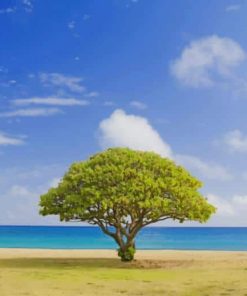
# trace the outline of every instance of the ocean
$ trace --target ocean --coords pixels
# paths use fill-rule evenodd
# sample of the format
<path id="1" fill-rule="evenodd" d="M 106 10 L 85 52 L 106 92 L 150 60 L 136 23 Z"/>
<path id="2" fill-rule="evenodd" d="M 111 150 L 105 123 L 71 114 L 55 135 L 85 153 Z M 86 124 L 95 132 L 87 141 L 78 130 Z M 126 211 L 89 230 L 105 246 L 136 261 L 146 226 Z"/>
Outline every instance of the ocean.
<path id="1" fill-rule="evenodd" d="M 142 230 L 137 237 L 136 242 L 137 249 L 155 249 L 159 250 L 163 249 L 184 250 L 217 250 L 240 251 L 247 251 L 247 227 L 147 227 Z M 116 249 L 116 245 L 112 239 L 102 233 L 100 229 L 96 227 L 46 226 L 0 226 L 0 248 L 32 248 L 55 249 Z"/>

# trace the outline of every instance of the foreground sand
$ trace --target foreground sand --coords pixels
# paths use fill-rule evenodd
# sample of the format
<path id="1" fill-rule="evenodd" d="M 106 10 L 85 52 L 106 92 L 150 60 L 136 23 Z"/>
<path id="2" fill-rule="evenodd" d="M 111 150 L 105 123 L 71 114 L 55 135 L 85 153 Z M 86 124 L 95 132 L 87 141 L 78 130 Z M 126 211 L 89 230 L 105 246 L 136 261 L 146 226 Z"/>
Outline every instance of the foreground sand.
<path id="1" fill-rule="evenodd" d="M 131 263 L 122 263 L 116 256 L 116 252 L 108 250 L 56 250 L 0 249 L 0 296 L 7 296 L 25 295 L 40 296 L 49 295 L 56 296 L 83 295 L 87 296 L 96 295 L 177 295 L 189 296 L 198 295 L 247 295 L 247 252 L 188 251 L 137 251 L 136 261 Z"/>

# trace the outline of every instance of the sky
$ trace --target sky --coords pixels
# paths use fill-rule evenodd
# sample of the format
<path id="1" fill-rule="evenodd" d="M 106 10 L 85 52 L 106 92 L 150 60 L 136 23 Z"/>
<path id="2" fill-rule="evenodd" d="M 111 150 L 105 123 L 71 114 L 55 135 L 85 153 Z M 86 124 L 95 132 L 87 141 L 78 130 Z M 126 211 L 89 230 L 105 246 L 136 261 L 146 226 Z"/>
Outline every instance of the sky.
<path id="1" fill-rule="evenodd" d="M 247 226 L 247 48 L 247 1 L 213 0 L 167 0 L 83 0 L 65 1 L 53 0 L 1 0 L 0 9 L 0 195 L 1 208 L 0 224 L 11 225 L 64 225 L 55 217 L 40 217 L 38 211 L 39 196 L 52 186 L 56 186 L 72 162 L 86 160 L 90 155 L 110 147 L 121 146 L 139 150 L 155 151 L 164 157 L 168 157 L 186 168 L 204 183 L 201 192 L 219 209 L 205 226 Z M 170 226 L 179 226 L 173 221 L 161 223 Z M 187 226 L 199 226 L 195 222 L 183 224 Z"/>

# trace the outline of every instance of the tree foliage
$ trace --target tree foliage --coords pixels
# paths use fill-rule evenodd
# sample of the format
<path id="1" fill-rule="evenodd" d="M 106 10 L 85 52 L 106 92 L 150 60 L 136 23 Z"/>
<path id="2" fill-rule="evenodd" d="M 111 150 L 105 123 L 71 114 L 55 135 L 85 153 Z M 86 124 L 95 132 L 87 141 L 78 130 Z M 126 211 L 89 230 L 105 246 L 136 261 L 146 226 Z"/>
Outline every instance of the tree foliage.
<path id="1" fill-rule="evenodd" d="M 209 204 L 199 191 L 202 183 L 192 176 L 182 167 L 177 165 L 171 160 L 164 158 L 152 152 L 144 152 L 131 150 L 127 148 L 113 148 L 92 156 L 88 160 L 72 164 L 70 168 L 56 188 L 52 188 L 45 194 L 41 196 L 40 204 L 41 208 L 40 213 L 44 215 L 59 215 L 61 221 L 86 221 L 91 224 L 99 226 L 104 233 L 112 237 L 119 246 L 119 256 L 124 260 L 128 261 L 133 259 L 135 251 L 135 238 L 140 229 L 149 224 L 169 219 L 177 220 L 181 222 L 188 220 L 198 221 L 202 223 L 207 221 L 211 215 L 215 212 L 215 208 Z"/>

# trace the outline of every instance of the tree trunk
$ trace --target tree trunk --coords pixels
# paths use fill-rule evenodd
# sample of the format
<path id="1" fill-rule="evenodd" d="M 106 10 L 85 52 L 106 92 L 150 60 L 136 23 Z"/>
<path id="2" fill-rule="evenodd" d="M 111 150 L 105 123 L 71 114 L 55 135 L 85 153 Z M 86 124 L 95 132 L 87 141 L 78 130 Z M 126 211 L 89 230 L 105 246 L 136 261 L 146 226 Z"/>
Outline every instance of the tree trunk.
<path id="1" fill-rule="evenodd" d="M 129 235 L 124 235 L 126 239 L 126 241 L 124 240 L 123 235 L 120 228 L 116 226 L 116 232 L 114 233 L 109 231 L 103 224 L 98 222 L 98 224 L 104 233 L 112 237 L 119 246 L 118 252 L 118 256 L 122 259 L 121 260 L 126 262 L 131 261 L 134 259 L 134 255 L 136 251 L 135 243 L 134 239 L 136 235 L 140 228 L 137 229 Z"/>
<path id="2" fill-rule="evenodd" d="M 118 255 L 124 263 L 125 262 L 129 262 L 133 260 L 134 259 L 134 255 L 136 250 L 135 247 L 135 243 L 133 239 L 132 241 L 128 241 L 124 244 L 118 249 Z"/>

